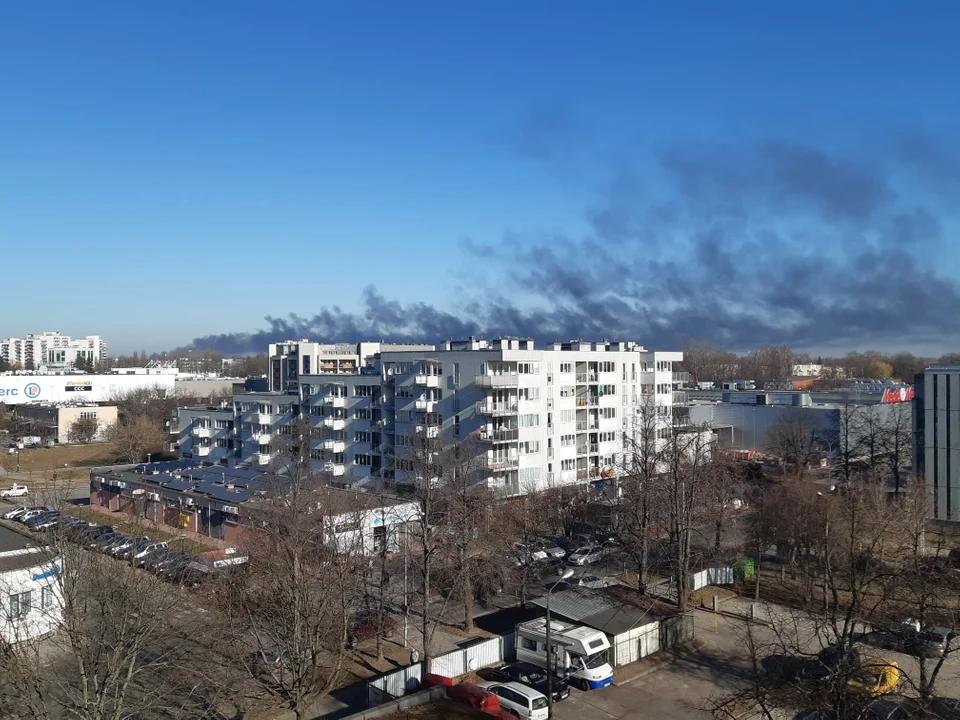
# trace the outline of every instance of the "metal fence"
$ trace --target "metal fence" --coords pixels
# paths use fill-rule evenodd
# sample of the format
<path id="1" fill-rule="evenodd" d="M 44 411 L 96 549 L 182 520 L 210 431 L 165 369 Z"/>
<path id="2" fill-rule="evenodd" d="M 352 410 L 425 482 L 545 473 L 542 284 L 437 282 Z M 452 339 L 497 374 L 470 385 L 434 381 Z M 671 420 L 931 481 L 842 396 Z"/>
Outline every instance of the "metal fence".
<path id="1" fill-rule="evenodd" d="M 661 632 L 661 622 L 657 621 L 630 630 L 615 637 L 613 645 L 613 665 L 618 666 L 629 664 L 660 650 Z"/>
<path id="2" fill-rule="evenodd" d="M 710 585 L 733 585 L 733 566 L 707 568 L 696 573 L 691 574 L 689 589 L 695 591 Z"/>
<path id="3" fill-rule="evenodd" d="M 500 661 L 504 659 L 504 638 L 495 637 L 480 641 L 467 647 L 450 652 L 430 659 L 430 673 L 452 678 Z M 379 677 L 368 682 L 367 689 L 368 706 L 374 707 L 390 700 L 418 690 L 421 686 L 423 662 L 421 662 Z M 509 635 L 515 644 L 515 632 Z"/>

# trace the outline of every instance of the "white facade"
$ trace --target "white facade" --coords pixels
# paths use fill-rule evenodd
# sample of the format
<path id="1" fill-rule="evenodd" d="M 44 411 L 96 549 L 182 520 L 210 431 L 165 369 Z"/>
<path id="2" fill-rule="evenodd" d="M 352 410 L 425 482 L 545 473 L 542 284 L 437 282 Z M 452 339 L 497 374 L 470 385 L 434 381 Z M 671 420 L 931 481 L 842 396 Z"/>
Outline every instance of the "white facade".
<path id="1" fill-rule="evenodd" d="M 12 366 L 19 364 L 21 369 L 45 367 L 63 369 L 72 367 L 79 357 L 89 359 L 96 363 L 107 360 L 107 345 L 98 335 L 88 336 L 82 339 L 74 339 L 56 332 L 49 331 L 38 334 L 30 334 L 25 338 L 7 338 L 0 342 L 0 355 Z"/>
<path id="2" fill-rule="evenodd" d="M 36 547 L 25 548 L 0 552 L 0 634 L 6 642 L 17 644 L 41 637 L 55 630 L 62 623 L 62 594 L 56 578 L 61 569 L 61 560 L 50 556 L 47 549 Z"/>
<path id="3" fill-rule="evenodd" d="M 175 376 L 73 375 L 0 375 L 0 402 L 11 405 L 35 402 L 62 403 L 101 403 L 113 401 L 126 393 L 140 389 L 156 389 L 171 396 L 174 392 Z"/>
<path id="4" fill-rule="evenodd" d="M 424 437 L 446 444 L 469 442 L 476 450 L 481 480 L 498 494 L 515 495 L 555 486 L 599 482 L 617 472 L 626 438 L 637 432 L 639 413 L 655 407 L 658 428 L 672 424 L 672 371 L 682 352 L 651 352 L 633 343 L 557 343 L 538 351 L 531 340 L 505 339 L 489 341 L 472 340 L 445 343 L 441 349 L 382 350 L 355 374 L 297 374 L 296 383 L 286 374 L 284 392 L 235 394 L 233 409 L 189 408 L 179 412 L 179 445 L 181 456 L 225 464 L 269 465 L 275 458 L 283 426 L 307 417 L 323 437 L 310 448 L 315 468 L 340 485 L 377 488 L 414 483 L 417 440 Z"/>

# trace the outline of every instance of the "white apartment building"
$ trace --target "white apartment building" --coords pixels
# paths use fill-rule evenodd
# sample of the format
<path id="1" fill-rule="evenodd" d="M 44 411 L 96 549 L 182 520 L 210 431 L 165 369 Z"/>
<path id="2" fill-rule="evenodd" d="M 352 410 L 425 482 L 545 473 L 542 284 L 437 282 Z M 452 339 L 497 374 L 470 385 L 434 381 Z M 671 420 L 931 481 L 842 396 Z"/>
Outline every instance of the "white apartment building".
<path id="1" fill-rule="evenodd" d="M 372 342 L 350 343 L 319 343 L 305 340 L 269 344 L 268 356 L 269 391 L 284 392 L 298 389 L 298 376 L 311 374 L 356 375 L 381 352 L 409 350 L 435 350 L 434 345 L 418 344 L 401 344 Z"/>
<path id="2" fill-rule="evenodd" d="M 82 339 L 74 339 L 54 331 L 49 331 L 38 334 L 30 334 L 23 338 L 7 338 L 0 342 L 0 355 L 13 367 L 19 363 L 20 369 L 72 369 L 79 358 L 90 360 L 95 364 L 107 360 L 107 344 L 98 336 L 87 336 Z"/>
<path id="3" fill-rule="evenodd" d="M 481 481 L 499 494 L 514 495 L 554 486 L 598 481 L 617 472 L 626 434 L 636 433 L 638 412 L 655 405 L 665 428 L 672 422 L 672 364 L 682 360 L 682 352 L 652 352 L 634 343 L 574 341 L 536 349 L 533 340 L 506 338 L 491 341 L 472 339 L 446 342 L 440 349 L 384 350 L 371 356 L 353 373 L 298 373 L 296 386 L 287 374 L 288 391 L 235 394 L 233 408 L 185 408 L 178 411 L 177 431 L 181 456 L 225 464 L 267 465 L 274 462 L 287 424 L 306 417 L 320 430 L 310 452 L 315 467 L 343 486 L 390 487 L 416 482 L 414 456 L 422 436 L 447 444 L 467 441 L 477 454 Z"/>

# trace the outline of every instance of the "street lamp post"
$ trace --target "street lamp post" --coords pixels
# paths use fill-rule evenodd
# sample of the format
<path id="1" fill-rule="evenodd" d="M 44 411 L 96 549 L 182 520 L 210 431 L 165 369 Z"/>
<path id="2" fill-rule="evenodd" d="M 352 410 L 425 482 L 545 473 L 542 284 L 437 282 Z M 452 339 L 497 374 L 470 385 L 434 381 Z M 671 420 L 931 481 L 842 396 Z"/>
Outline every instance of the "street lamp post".
<path id="1" fill-rule="evenodd" d="M 551 640 L 551 627 L 550 604 L 551 595 L 557 584 L 571 577 L 574 573 L 573 568 L 567 568 L 549 588 L 546 598 L 546 629 L 545 633 L 546 647 L 547 698 L 548 702 L 548 718 L 552 718 L 553 704 L 553 669 L 551 666 L 552 653 Z"/>

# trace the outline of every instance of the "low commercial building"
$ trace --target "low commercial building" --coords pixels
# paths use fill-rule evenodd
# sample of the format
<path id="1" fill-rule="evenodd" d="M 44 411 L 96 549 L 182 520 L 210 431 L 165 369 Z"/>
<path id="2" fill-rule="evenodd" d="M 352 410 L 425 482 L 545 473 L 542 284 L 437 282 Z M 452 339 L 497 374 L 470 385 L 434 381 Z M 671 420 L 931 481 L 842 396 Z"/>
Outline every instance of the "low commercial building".
<path id="1" fill-rule="evenodd" d="M 109 403 L 137 390 L 148 390 L 168 396 L 173 395 L 175 386 L 175 377 L 166 375 L 76 375 L 7 374 L 0 376 L 0 402 L 8 406 L 36 402 L 59 403 Z"/>
<path id="2" fill-rule="evenodd" d="M 34 640 L 56 630 L 62 622 L 62 595 L 57 577 L 62 568 L 62 561 L 52 550 L 35 543 L 30 539 L 5 527 L 0 526 L 0 636 L 7 643 L 16 644 Z"/>
<path id="3" fill-rule="evenodd" d="M 171 529 L 194 533 L 236 546 L 247 546 L 256 541 L 256 529 L 246 521 L 257 514 L 257 503 L 262 502 L 268 492 L 282 492 L 289 481 L 286 477 L 251 469 L 218 467 L 199 467 L 187 460 L 138 466 L 132 469 L 95 468 L 90 475 L 90 504 L 153 522 Z M 416 504 L 400 498 L 329 487 L 321 492 L 324 505 L 317 509 L 328 530 L 328 540 L 344 552 L 371 554 L 397 551 L 403 526 L 418 517 Z"/>
<path id="4" fill-rule="evenodd" d="M 118 411 L 116 406 L 84 405 L 57 405 L 45 403 L 17 405 L 15 414 L 19 435 L 36 435 L 45 440 L 52 439 L 59 443 L 87 442 L 103 440 L 117 421 Z"/>

